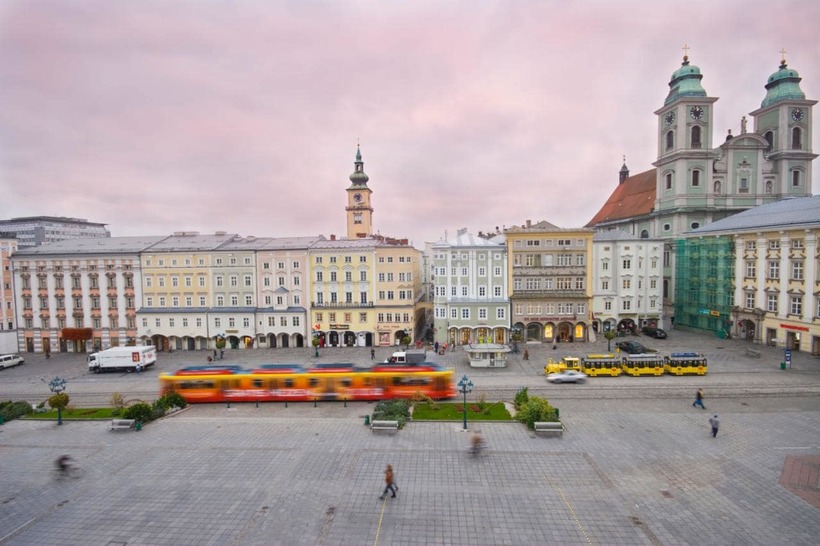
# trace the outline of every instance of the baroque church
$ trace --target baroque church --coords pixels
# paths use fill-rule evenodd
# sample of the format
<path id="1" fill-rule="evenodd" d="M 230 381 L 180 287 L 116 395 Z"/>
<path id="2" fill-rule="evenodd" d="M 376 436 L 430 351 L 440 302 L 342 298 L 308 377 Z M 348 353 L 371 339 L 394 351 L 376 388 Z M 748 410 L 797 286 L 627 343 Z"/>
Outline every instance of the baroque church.
<path id="1" fill-rule="evenodd" d="M 812 164 L 817 155 L 812 152 L 812 108 L 818 101 L 807 99 L 800 86 L 801 79 L 797 71 L 788 66 L 784 51 L 780 65 L 765 84 L 766 93 L 759 108 L 742 117 L 740 134 L 733 135 L 730 130 L 721 143 L 715 145 L 713 138 L 714 113 L 718 97 L 709 97 L 703 86 L 701 69 L 690 63 L 687 54 L 669 81 L 669 91 L 663 105 L 653 113 L 657 116 L 657 158 L 652 169 L 631 176 L 625 162 L 621 168 L 618 185 L 602 207 L 586 226 L 599 231 L 621 230 L 641 238 L 661 238 L 666 240 L 663 259 L 664 271 L 663 288 L 664 316 L 674 321 L 673 309 L 675 258 L 675 238 L 681 234 L 751 208 L 782 199 L 811 196 Z"/>

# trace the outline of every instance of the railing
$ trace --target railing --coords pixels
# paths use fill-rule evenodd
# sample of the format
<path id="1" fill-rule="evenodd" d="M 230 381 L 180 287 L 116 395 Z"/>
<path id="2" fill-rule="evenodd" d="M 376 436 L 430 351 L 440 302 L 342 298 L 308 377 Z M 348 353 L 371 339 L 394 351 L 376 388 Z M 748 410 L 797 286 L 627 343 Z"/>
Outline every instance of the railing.
<path id="1" fill-rule="evenodd" d="M 311 301 L 311 307 L 316 308 L 371 308 L 375 307 L 375 304 L 371 302 L 365 303 L 359 303 L 353 302 L 349 303 L 345 302 L 325 302 L 319 303 Z M 397 303 L 396 305 L 401 305 Z"/>

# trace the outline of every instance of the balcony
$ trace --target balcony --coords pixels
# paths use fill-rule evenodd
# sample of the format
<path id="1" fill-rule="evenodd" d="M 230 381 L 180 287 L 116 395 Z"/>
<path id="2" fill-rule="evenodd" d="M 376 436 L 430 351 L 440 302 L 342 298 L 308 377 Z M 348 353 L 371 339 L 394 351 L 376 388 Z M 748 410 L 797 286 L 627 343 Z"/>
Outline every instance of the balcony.
<path id="1" fill-rule="evenodd" d="M 548 298 L 553 299 L 564 299 L 568 298 L 575 299 L 587 299 L 591 297 L 587 295 L 586 290 L 521 290 L 510 293 L 510 300 L 535 299 L 544 299 Z"/>
<path id="2" fill-rule="evenodd" d="M 361 308 L 374 308 L 374 303 L 360 303 L 352 302 L 354 303 L 336 302 L 326 302 L 318 303 L 311 301 L 311 308 L 348 308 L 352 309 Z"/>

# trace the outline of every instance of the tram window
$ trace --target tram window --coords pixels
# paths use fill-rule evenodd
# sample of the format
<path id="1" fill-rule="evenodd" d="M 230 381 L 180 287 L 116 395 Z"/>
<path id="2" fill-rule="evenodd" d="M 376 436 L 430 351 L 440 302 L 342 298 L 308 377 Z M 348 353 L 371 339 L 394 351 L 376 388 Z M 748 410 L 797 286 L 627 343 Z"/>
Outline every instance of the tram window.
<path id="1" fill-rule="evenodd" d="M 398 376 L 393 376 L 392 378 L 392 382 L 394 386 L 400 386 L 402 383 L 402 377 Z"/>
<path id="2" fill-rule="evenodd" d="M 311 387 L 315 387 L 318 386 L 319 382 L 317 378 L 310 378 L 309 382 L 309 386 Z"/>
<path id="3" fill-rule="evenodd" d="M 342 378 L 340 382 L 343 387 L 350 387 L 352 384 L 352 379 L 350 378 Z"/>
<path id="4" fill-rule="evenodd" d="M 274 379 L 270 381 L 270 385 L 272 389 L 278 389 L 279 387 L 278 383 L 279 383 L 277 379 Z"/>
<path id="5" fill-rule="evenodd" d="M 369 387 L 372 383 L 372 379 L 369 377 L 365 377 L 363 380 L 363 382 L 364 386 Z"/>
<path id="6" fill-rule="evenodd" d="M 254 379 L 252 382 L 253 387 L 256 388 L 262 388 L 263 386 L 263 381 L 260 379 Z"/>
<path id="7" fill-rule="evenodd" d="M 292 379 L 285 379 L 284 384 L 286 389 L 287 388 L 293 388 L 294 384 L 294 380 Z"/>

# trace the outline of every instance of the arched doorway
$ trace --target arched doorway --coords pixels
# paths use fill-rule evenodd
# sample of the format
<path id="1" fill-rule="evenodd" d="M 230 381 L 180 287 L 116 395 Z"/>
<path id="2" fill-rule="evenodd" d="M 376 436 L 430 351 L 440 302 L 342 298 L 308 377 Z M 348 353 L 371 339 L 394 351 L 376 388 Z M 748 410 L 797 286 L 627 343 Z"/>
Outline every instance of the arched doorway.
<path id="1" fill-rule="evenodd" d="M 364 336 L 365 338 L 365 346 L 373 346 L 374 344 L 373 336 L 372 332 L 366 332 Z"/>
<path id="2" fill-rule="evenodd" d="M 747 341 L 754 341 L 756 331 L 754 322 L 748 319 L 744 319 L 739 322 L 739 337 Z"/>
<path id="3" fill-rule="evenodd" d="M 167 352 L 169 349 L 169 342 L 168 338 L 162 335 L 154 335 L 150 337 L 152 346 L 153 344 L 156 348 L 157 352 Z"/>
<path id="4" fill-rule="evenodd" d="M 568 322 L 560 322 L 557 327 L 557 333 L 558 339 L 563 342 L 568 342 L 574 339 L 573 324 Z"/>
<path id="5" fill-rule="evenodd" d="M 271 333 L 267 334 L 266 338 L 267 342 L 269 348 L 276 348 L 277 346 L 277 337 L 275 334 Z"/>
<path id="6" fill-rule="evenodd" d="M 526 326 L 526 337 L 525 341 L 542 341 L 542 325 L 539 323 L 531 323 Z"/>
<path id="7" fill-rule="evenodd" d="M 290 344 L 289 336 L 290 335 L 282 333 L 284 334 L 280 334 L 279 339 L 280 344 L 281 348 L 288 348 Z"/>
<path id="8" fill-rule="evenodd" d="M 332 347 L 335 347 L 339 345 L 339 336 L 338 332 L 332 331 L 328 333 L 327 341 L 328 345 Z"/>
<path id="9" fill-rule="evenodd" d="M 227 342 L 231 349 L 238 349 L 240 341 L 240 339 L 236 336 L 231 335 L 227 337 Z"/>
<path id="10" fill-rule="evenodd" d="M 472 333 L 472 329 L 468 327 L 460 329 L 460 335 L 459 337 L 461 345 L 466 345 L 470 343 Z"/>
<path id="11" fill-rule="evenodd" d="M 295 347 L 300 347 L 298 348 L 304 347 L 304 336 L 301 334 L 295 334 Z"/>
<path id="12" fill-rule="evenodd" d="M 352 347 L 356 345 L 356 334 L 350 331 L 346 331 L 343 335 L 344 346 L 348 347 Z"/>

